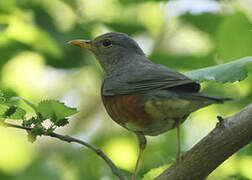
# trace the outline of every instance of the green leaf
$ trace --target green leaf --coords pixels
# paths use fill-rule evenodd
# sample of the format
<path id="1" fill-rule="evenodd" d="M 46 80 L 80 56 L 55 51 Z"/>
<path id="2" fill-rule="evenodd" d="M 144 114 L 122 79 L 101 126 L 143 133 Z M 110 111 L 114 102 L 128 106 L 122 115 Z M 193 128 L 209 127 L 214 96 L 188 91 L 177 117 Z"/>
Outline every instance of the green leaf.
<path id="1" fill-rule="evenodd" d="M 64 126 L 69 123 L 69 122 L 67 118 L 63 118 L 63 119 L 56 120 L 54 123 L 56 126 L 61 127 L 59 126 Z"/>
<path id="2" fill-rule="evenodd" d="M 9 101 L 10 103 L 18 100 L 22 100 L 28 105 L 37 113 L 38 111 L 37 110 L 37 106 L 28 100 L 24 99 L 26 98 L 18 97 L 12 97 L 12 99 L 11 97 Z"/>
<path id="3" fill-rule="evenodd" d="M 50 127 L 47 129 L 46 130 L 45 134 L 49 135 L 50 134 L 54 132 L 55 128 L 56 127 Z"/>
<path id="4" fill-rule="evenodd" d="M 160 174 L 167 168 L 171 165 L 170 164 L 166 164 L 157 168 L 152 169 L 144 175 L 144 176 L 142 180 L 152 180 L 158 176 Z"/>
<path id="5" fill-rule="evenodd" d="M 42 136 L 40 135 L 46 134 L 46 130 L 47 132 L 46 128 L 44 128 L 42 124 L 35 124 L 35 125 L 31 131 L 28 131 L 28 140 L 33 143 L 35 141 L 36 141 L 37 136 Z"/>
<path id="6" fill-rule="evenodd" d="M 247 77 L 248 71 L 248 66 L 252 64 L 252 56 L 248 56 L 228 63 L 218 65 L 200 69 L 195 70 L 186 72 L 184 74 L 190 78 L 192 79 L 200 82 L 212 80 L 222 82 L 224 83 L 229 82 L 241 81 L 245 79 Z"/>
<path id="7" fill-rule="evenodd" d="M 46 130 L 43 126 L 42 124 L 36 124 L 33 128 L 31 132 L 32 132 L 32 134 L 36 136 L 40 135 L 45 134 Z"/>
<path id="8" fill-rule="evenodd" d="M 10 106 L 6 111 L 5 110 L 4 117 L 8 117 L 15 113 L 17 109 L 17 106 L 15 105 Z"/>
<path id="9" fill-rule="evenodd" d="M 27 138 L 28 136 L 28 141 L 32 143 L 36 141 L 36 137 L 38 137 L 31 132 L 29 131 L 26 133 L 28 133 Z"/>
<path id="10" fill-rule="evenodd" d="M 19 107 L 17 107 L 16 111 L 8 117 L 11 119 L 17 119 L 15 120 L 19 119 L 23 120 L 25 118 L 26 112 L 25 110 Z"/>
<path id="11" fill-rule="evenodd" d="M 27 120 L 24 119 L 22 123 L 23 126 L 27 127 L 31 127 L 36 118 L 33 117 Z"/>
<path id="12" fill-rule="evenodd" d="M 13 119 L 24 119 L 26 112 L 26 111 L 19 107 L 15 105 L 11 105 L 11 106 L 4 104 L 0 104 L 0 117 L 4 118 Z"/>
<path id="13" fill-rule="evenodd" d="M 77 113 L 78 112 L 76 108 L 71 108 L 66 106 L 65 104 L 55 100 L 44 100 L 46 101 L 42 101 L 39 103 L 37 108 L 39 113 L 41 114 L 43 120 L 45 119 L 49 119 L 57 126 L 61 126 L 66 124 L 69 122 L 65 118 Z"/>
<path id="14" fill-rule="evenodd" d="M 26 112 L 26 111 L 19 107 L 15 105 L 11 105 L 5 112 L 3 116 L 4 118 L 15 119 L 24 119 Z"/>

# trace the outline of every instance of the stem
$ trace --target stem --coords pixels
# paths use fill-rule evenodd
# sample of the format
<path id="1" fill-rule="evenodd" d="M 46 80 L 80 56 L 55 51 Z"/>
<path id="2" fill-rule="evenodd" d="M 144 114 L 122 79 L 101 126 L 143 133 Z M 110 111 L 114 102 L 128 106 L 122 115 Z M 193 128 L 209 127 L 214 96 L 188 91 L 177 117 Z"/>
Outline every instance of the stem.
<path id="1" fill-rule="evenodd" d="M 111 169 L 114 175 L 115 175 L 121 180 L 126 180 L 126 177 L 122 175 L 120 171 L 112 161 L 104 154 L 102 150 L 99 149 L 93 145 L 81 140 L 70 136 L 57 134 L 57 133 L 52 132 L 48 134 L 43 134 L 44 136 L 48 136 L 56 138 L 69 143 L 73 142 L 76 143 L 80 144 L 84 146 L 85 146 L 93 151 L 104 160 Z M 21 129 L 28 130 L 26 131 L 31 131 L 33 128 L 23 126 L 9 123 L 5 122 L 1 122 L 1 126 L 2 125 L 6 127 L 9 127 Z"/>

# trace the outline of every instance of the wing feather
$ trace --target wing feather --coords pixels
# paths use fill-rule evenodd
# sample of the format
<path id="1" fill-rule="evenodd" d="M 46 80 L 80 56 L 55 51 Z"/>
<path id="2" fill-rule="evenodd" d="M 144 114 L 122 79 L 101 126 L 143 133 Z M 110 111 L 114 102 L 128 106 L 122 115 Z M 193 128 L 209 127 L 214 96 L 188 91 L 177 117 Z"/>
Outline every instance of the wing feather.
<path id="1" fill-rule="evenodd" d="M 122 67 L 122 69 L 118 69 L 110 74 L 106 75 L 103 83 L 102 90 L 103 95 L 107 96 L 122 95 L 134 94 L 139 93 L 145 93 L 154 90 L 167 89 L 171 88 L 182 87 L 181 90 L 188 91 L 193 88 L 189 88 L 190 86 L 194 86 L 194 91 L 198 91 L 200 87 L 198 83 L 190 79 L 184 75 L 178 72 L 161 65 L 152 63 L 142 64 L 138 65 L 134 64 L 134 67 Z"/>

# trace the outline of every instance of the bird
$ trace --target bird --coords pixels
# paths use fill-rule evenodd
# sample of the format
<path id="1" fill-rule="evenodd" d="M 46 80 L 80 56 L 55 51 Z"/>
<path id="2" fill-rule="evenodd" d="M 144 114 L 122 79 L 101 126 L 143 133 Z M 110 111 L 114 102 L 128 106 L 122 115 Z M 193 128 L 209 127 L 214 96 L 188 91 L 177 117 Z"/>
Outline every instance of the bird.
<path id="1" fill-rule="evenodd" d="M 219 104 L 232 99 L 218 96 L 200 93 L 200 84 L 196 81 L 191 79 L 183 74 L 169 68 L 163 65 L 155 63 L 147 59 L 146 55 L 136 41 L 126 34 L 118 32 L 110 32 L 101 35 L 92 40 L 86 40 L 80 39 L 68 41 L 70 44 L 90 50 L 95 55 L 101 66 L 105 74 L 101 88 L 101 97 L 106 110 L 112 119 L 117 123 L 128 130 L 136 134 L 139 145 L 139 152 L 134 172 L 131 179 L 136 179 L 142 156 L 147 142 L 145 136 L 156 136 L 166 132 L 175 128 L 177 129 L 177 160 L 181 160 L 180 139 L 180 126 L 187 118 L 191 113 L 199 109 L 212 104 Z"/>

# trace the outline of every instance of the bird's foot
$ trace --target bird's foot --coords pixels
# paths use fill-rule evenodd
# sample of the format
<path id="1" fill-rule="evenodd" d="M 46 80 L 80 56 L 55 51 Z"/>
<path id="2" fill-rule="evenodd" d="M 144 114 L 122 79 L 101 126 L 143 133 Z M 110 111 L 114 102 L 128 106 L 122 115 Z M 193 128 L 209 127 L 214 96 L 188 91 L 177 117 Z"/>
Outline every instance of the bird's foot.
<path id="1" fill-rule="evenodd" d="M 217 116 L 218 121 L 220 121 L 215 125 L 218 127 L 224 128 L 225 127 L 224 124 L 224 120 L 221 116 Z"/>

